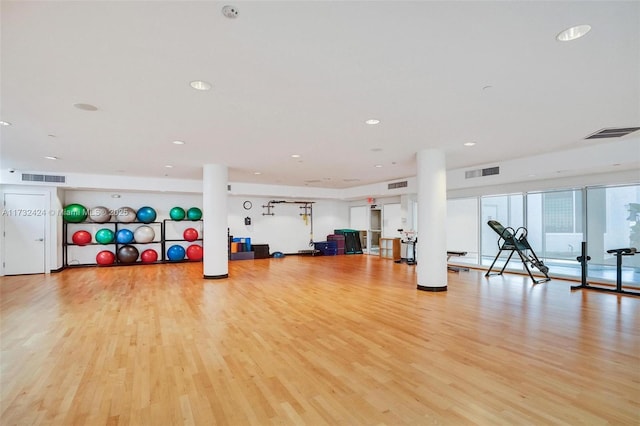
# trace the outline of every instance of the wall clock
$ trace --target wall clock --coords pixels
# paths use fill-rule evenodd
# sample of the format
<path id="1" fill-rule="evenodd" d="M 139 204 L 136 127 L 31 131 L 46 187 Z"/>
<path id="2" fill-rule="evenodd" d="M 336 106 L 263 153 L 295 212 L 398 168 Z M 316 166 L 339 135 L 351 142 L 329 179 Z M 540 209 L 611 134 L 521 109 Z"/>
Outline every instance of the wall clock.
<path id="1" fill-rule="evenodd" d="M 250 210 L 252 208 L 252 204 L 251 201 L 247 201 L 249 200 L 245 201 L 244 200 L 243 206 L 245 210 Z"/>

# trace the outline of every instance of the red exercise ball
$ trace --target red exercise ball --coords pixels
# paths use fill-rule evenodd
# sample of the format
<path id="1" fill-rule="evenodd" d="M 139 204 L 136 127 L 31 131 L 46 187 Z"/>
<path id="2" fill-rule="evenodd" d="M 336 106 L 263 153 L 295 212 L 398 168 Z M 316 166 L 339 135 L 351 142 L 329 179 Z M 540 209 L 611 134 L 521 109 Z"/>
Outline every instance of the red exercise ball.
<path id="1" fill-rule="evenodd" d="M 151 263 L 156 262 L 158 258 L 158 254 L 155 250 L 151 249 L 146 249 L 148 250 L 144 250 L 141 254 L 141 261 L 144 263 Z"/>
<path id="2" fill-rule="evenodd" d="M 190 242 L 194 241 L 198 239 L 198 232 L 196 229 L 192 228 L 188 228 L 184 230 L 183 235 L 184 239 Z"/>
<path id="3" fill-rule="evenodd" d="M 76 231 L 72 236 L 72 239 L 73 243 L 82 246 L 89 244 L 92 240 L 92 235 L 88 232 L 84 230 L 78 230 L 80 231 Z"/>
<path id="4" fill-rule="evenodd" d="M 99 252 L 96 256 L 96 262 L 100 265 L 109 265 L 114 263 L 116 258 L 115 254 L 113 252 L 106 250 L 104 250 Z"/>
<path id="5" fill-rule="evenodd" d="M 203 250 L 202 246 L 195 244 L 193 244 L 188 247 L 186 251 L 187 258 L 190 260 L 202 260 L 203 256 Z"/>

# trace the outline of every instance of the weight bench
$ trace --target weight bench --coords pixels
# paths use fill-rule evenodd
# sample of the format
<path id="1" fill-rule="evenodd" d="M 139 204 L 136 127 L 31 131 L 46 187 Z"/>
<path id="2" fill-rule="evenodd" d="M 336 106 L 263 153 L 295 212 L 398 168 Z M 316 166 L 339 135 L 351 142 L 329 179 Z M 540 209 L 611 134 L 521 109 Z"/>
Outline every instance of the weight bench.
<path id="1" fill-rule="evenodd" d="M 459 257 L 466 256 L 468 252 L 456 251 L 447 251 L 447 260 L 448 262 L 451 257 Z M 455 266 L 451 266 L 447 266 L 448 271 L 457 272 L 468 272 L 470 268 L 464 267 Z"/>
<path id="2" fill-rule="evenodd" d="M 546 282 L 551 279 L 548 275 L 548 268 L 536 255 L 527 240 L 527 228 L 521 227 L 514 231 L 510 226 L 506 228 L 497 221 L 489 219 L 488 224 L 499 236 L 498 243 L 499 251 L 485 276 L 496 275 L 501 275 L 515 252 L 517 252 L 523 264 L 534 284 Z M 510 255 L 499 273 L 495 274 L 491 274 L 491 270 L 503 251 L 511 251 Z M 531 271 L 529 264 L 533 267 L 537 268 L 546 278 L 536 280 Z"/>

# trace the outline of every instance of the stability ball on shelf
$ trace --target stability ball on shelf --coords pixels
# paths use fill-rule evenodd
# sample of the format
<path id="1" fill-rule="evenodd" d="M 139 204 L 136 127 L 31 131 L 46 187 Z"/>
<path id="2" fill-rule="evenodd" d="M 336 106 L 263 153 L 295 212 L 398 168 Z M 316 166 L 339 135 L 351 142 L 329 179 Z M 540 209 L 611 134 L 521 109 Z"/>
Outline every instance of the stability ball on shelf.
<path id="1" fill-rule="evenodd" d="M 101 244 L 109 244 L 113 242 L 115 236 L 114 232 L 110 229 L 106 228 L 101 228 L 103 229 L 98 230 L 95 235 L 96 242 L 97 242 Z"/>
<path id="2" fill-rule="evenodd" d="M 89 212 L 89 219 L 94 222 L 99 223 L 103 223 L 111 221 L 111 215 L 110 210 L 103 206 L 98 206 L 93 208 Z"/>
<path id="3" fill-rule="evenodd" d="M 133 232 L 128 229 L 122 229 L 117 232 L 116 237 L 116 242 L 120 244 L 128 244 L 134 241 L 134 236 Z"/>
<path id="4" fill-rule="evenodd" d="M 180 207 L 173 207 L 170 211 L 169 215 L 172 220 L 179 221 L 183 220 L 185 218 L 186 214 L 184 209 Z"/>
<path id="5" fill-rule="evenodd" d="M 198 239 L 198 231 L 194 228 L 188 228 L 184 230 L 183 234 L 183 238 L 188 241 L 192 242 Z"/>
<path id="6" fill-rule="evenodd" d="M 109 265 L 114 263 L 116 258 L 114 253 L 110 251 L 106 250 L 104 250 L 99 252 L 96 256 L 96 262 L 100 265 Z"/>
<path id="7" fill-rule="evenodd" d="M 188 247 L 186 251 L 187 258 L 190 260 L 202 260 L 203 256 L 203 250 L 202 246 L 195 244 L 193 244 Z"/>
<path id="8" fill-rule="evenodd" d="M 185 250 L 182 246 L 178 245 L 172 245 L 167 251 L 167 256 L 170 261 L 176 261 L 183 260 L 185 256 Z"/>
<path id="9" fill-rule="evenodd" d="M 91 243 L 92 237 L 90 233 L 85 230 L 77 230 L 72 236 L 72 242 L 77 245 L 82 246 L 86 245 L 90 243 Z"/>
<path id="10" fill-rule="evenodd" d="M 155 250 L 151 249 L 147 249 L 142 252 L 140 256 L 143 263 L 151 263 L 156 262 L 158 258 L 158 254 Z"/>
<path id="11" fill-rule="evenodd" d="M 187 216 L 188 220 L 192 221 L 196 221 L 201 219 L 202 217 L 202 210 L 196 207 L 190 207 L 187 212 Z"/>
<path id="12" fill-rule="evenodd" d="M 87 210 L 84 206 L 80 204 L 74 203 L 75 204 L 70 204 L 63 208 L 63 217 L 64 221 L 71 223 L 79 223 L 85 221 L 87 217 Z"/>
<path id="13" fill-rule="evenodd" d="M 133 222 L 136 220 L 136 212 L 133 208 L 129 207 L 122 207 L 116 210 L 116 218 L 118 222 L 128 223 Z"/>
<path id="14" fill-rule="evenodd" d="M 137 228 L 134 232 L 134 238 L 135 242 L 140 243 L 149 243 L 153 241 L 155 237 L 155 232 L 153 228 L 149 226 L 144 225 Z"/>
<path id="15" fill-rule="evenodd" d="M 145 223 L 149 223 L 154 222 L 157 216 L 156 212 L 154 208 L 147 206 L 145 206 L 138 209 L 137 213 L 137 217 L 138 221 Z"/>
<path id="16" fill-rule="evenodd" d="M 133 246 L 129 245 L 124 245 L 118 249 L 117 257 L 119 262 L 124 263 L 134 263 L 138 259 L 139 253 L 137 249 Z"/>

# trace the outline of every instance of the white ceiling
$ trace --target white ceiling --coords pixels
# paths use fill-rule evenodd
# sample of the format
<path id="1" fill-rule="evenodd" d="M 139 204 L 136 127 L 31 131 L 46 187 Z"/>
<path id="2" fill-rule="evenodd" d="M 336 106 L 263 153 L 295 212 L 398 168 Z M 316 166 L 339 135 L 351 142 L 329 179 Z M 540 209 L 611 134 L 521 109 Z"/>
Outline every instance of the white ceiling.
<path id="1" fill-rule="evenodd" d="M 640 126 L 640 2 L 592 1 L 516 2 L 456 1 L 296 2 L 128 1 L 128 2 L 1 1 L 1 119 L 13 124 L 2 128 L 2 167 L 28 171 L 89 173 L 200 179 L 204 163 L 227 164 L 231 181 L 343 188 L 416 175 L 415 153 L 426 148 L 444 149 L 449 170 L 612 142 L 608 140 L 584 141 L 584 137 L 604 127 Z M 562 30 L 578 24 L 590 24 L 594 29 L 584 37 L 572 42 L 557 42 L 555 36 Z M 206 80 L 214 86 L 210 92 L 197 92 L 188 85 L 191 80 Z M 229 20 L 220 12 L 225 3 L 237 6 L 239 17 Z M 87 112 L 73 107 L 77 103 L 95 104 L 99 111 Z M 637 167 L 637 151 L 620 168 Z M 363 122 L 371 117 L 382 121 L 374 127 Z M 170 143 L 177 139 L 187 142 L 182 147 Z M 47 155 L 60 157 L 56 162 L 42 158 Z M 477 142 L 475 147 L 463 147 L 464 142 Z"/>

